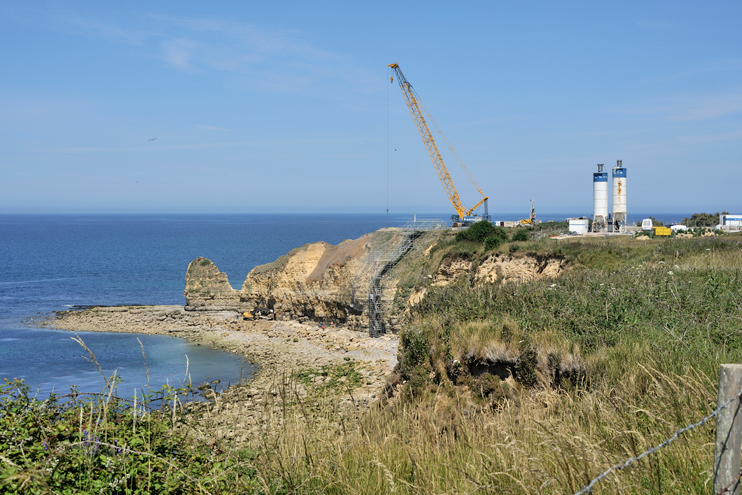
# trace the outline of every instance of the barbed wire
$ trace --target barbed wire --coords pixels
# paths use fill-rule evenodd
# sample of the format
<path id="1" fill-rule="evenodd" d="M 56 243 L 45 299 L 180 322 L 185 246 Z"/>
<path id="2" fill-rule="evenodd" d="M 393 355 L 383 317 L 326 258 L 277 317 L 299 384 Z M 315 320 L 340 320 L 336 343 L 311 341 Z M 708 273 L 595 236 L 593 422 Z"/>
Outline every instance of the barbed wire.
<path id="1" fill-rule="evenodd" d="M 731 488 L 735 485 L 742 475 L 742 470 L 740 470 L 739 474 L 724 488 L 716 495 L 722 495 L 729 492 Z"/>
<path id="2" fill-rule="evenodd" d="M 667 446 L 677 439 L 682 434 L 703 425 L 711 419 L 715 417 L 725 408 L 735 400 L 739 400 L 742 396 L 742 389 L 738 394 L 722 404 L 714 411 L 699 421 L 678 430 L 669 438 L 639 455 L 628 459 L 621 463 L 612 466 L 595 478 L 581 490 L 573 495 L 578 495 L 589 494 L 592 490 L 594 486 L 612 472 L 624 469 L 639 460 Z"/>

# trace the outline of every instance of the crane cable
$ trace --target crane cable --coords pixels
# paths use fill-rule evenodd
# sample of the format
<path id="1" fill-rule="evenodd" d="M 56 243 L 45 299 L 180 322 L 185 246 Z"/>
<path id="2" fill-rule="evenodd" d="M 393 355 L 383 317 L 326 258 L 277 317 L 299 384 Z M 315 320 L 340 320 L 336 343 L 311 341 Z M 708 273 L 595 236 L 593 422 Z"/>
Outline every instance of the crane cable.
<path id="1" fill-rule="evenodd" d="M 386 227 L 389 228 L 389 85 L 385 84 L 387 91 L 387 143 L 386 156 L 387 160 L 386 181 Z M 389 76 L 390 67 L 387 67 L 387 76 Z"/>
<path id="2" fill-rule="evenodd" d="M 415 89 L 410 84 L 410 88 L 414 93 L 418 101 L 429 120 L 433 123 L 434 126 L 445 142 L 447 146 L 480 194 L 484 197 L 486 196 L 470 173 L 465 165 L 444 134 L 428 110 L 423 101 Z"/>

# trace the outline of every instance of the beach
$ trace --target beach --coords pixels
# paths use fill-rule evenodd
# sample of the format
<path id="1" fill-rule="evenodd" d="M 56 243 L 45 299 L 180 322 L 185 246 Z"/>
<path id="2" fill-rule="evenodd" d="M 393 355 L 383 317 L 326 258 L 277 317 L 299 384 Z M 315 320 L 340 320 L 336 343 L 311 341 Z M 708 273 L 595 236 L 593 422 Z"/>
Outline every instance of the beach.
<path id="1" fill-rule="evenodd" d="M 92 307 L 81 310 L 61 311 L 30 322 L 33 326 L 77 332 L 116 332 L 169 335 L 187 339 L 192 342 L 241 355 L 257 368 L 253 379 L 237 386 L 232 386 L 220 394 L 211 413 L 219 418 L 217 424 L 236 427 L 215 428 L 206 435 L 244 440 L 264 429 L 279 405 L 274 400 L 290 386 L 292 396 L 301 399 L 321 395 L 335 401 L 340 410 L 352 408 L 360 412 L 367 409 L 378 397 L 397 362 L 398 336 L 391 334 L 371 339 L 366 332 L 359 332 L 333 325 L 323 327 L 317 324 L 264 319 L 245 320 L 235 311 L 201 312 L 185 311 L 182 306 L 172 305 L 132 306 Z M 352 363 L 361 377 L 356 387 L 337 390 L 328 390 L 332 375 L 332 369 Z M 294 379 L 298 374 L 305 378 L 301 381 Z"/>

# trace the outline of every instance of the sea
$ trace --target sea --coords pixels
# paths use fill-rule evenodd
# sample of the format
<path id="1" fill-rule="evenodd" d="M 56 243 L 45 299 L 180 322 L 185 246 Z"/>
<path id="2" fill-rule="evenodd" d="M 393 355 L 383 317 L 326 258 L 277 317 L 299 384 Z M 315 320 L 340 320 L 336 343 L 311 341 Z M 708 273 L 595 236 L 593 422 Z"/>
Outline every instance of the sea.
<path id="1" fill-rule="evenodd" d="M 70 332 L 36 328 L 30 322 L 66 309 L 96 305 L 183 305 L 186 268 L 194 258 L 201 256 L 211 259 L 228 277 L 232 286 L 238 290 L 252 267 L 270 262 L 294 248 L 320 240 L 334 244 L 386 227 L 401 226 L 415 219 L 450 219 L 448 214 L 304 214 L 138 215 L 0 215 L 0 380 L 23 379 L 40 398 L 50 393 L 65 394 L 73 387 L 82 392 L 100 392 L 104 384 L 101 373 Z M 106 376 L 116 373 L 121 380 L 118 393 L 126 397 L 141 389 L 157 390 L 163 385 L 181 385 L 188 379 L 195 384 L 218 381 L 221 388 L 249 379 L 255 369 L 238 355 L 196 345 L 178 337 L 96 332 L 82 332 L 78 334 L 94 353 Z M 539 218 L 558 221 L 577 214 L 547 214 Z M 492 214 L 493 218 L 517 219 L 528 215 Z M 671 222 L 677 215 L 653 215 Z M 138 339 L 142 342 L 146 358 L 146 367 Z"/>

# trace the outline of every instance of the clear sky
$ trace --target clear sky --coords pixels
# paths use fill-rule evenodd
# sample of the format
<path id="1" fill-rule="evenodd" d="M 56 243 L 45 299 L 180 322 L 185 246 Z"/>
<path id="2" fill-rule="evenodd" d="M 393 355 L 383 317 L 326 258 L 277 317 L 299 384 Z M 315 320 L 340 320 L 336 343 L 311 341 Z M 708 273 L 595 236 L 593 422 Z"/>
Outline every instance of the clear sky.
<path id="1" fill-rule="evenodd" d="M 532 198 L 539 212 L 592 213 L 592 173 L 600 162 L 610 169 L 620 158 L 627 169 L 628 211 L 638 212 L 742 211 L 742 2 L 723 2 L 433 2 L 413 2 L 135 2 L 0 2 L 0 213 L 81 212 L 85 213 L 170 212 L 234 213 L 291 212 L 384 212 L 389 201 L 390 213 L 452 211 L 396 84 L 389 84 L 387 64 L 397 62 L 490 200 L 490 212 L 527 212 Z M 440 147 L 466 207 L 478 202 L 478 194 L 444 146 Z"/>

